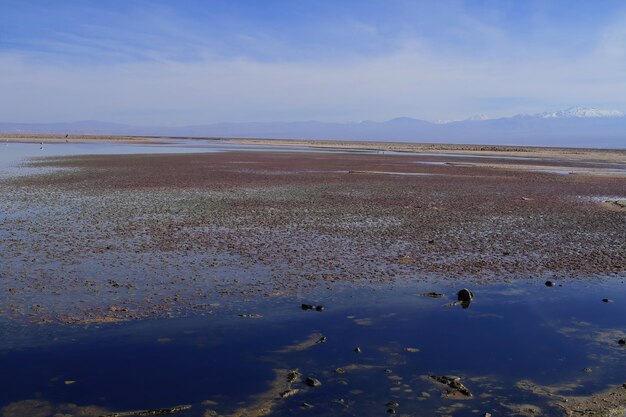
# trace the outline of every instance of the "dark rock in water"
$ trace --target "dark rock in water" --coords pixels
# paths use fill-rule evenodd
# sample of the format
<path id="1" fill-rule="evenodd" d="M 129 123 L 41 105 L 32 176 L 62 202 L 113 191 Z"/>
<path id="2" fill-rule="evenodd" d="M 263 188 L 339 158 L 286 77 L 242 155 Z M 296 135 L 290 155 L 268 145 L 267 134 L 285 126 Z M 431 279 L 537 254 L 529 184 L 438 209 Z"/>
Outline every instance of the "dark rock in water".
<path id="1" fill-rule="evenodd" d="M 386 406 L 390 408 L 397 408 L 399 407 L 399 403 L 395 401 L 390 401 L 386 403 Z"/>
<path id="2" fill-rule="evenodd" d="M 467 302 L 471 301 L 474 297 L 473 293 L 468 289 L 464 288 L 458 292 L 457 297 L 458 301 Z"/>
<path id="3" fill-rule="evenodd" d="M 393 408 L 389 408 L 387 411 L 388 414 L 395 414 L 396 412 Z"/>
<path id="4" fill-rule="evenodd" d="M 483 412 L 483 417 L 492 417 L 491 413 L 485 412 L 484 414 Z"/>
<path id="5" fill-rule="evenodd" d="M 624 346 L 622 345 L 626 345 L 626 340 L 624 339 L 620 339 L 618 342 L 618 344 Z"/>
<path id="6" fill-rule="evenodd" d="M 420 296 L 434 298 L 439 298 L 443 297 L 443 294 L 435 292 L 427 292 L 429 293 L 425 293 L 417 294 Z"/>
<path id="7" fill-rule="evenodd" d="M 318 387 L 322 385 L 322 384 L 318 379 L 310 377 L 307 377 L 305 381 L 306 384 L 311 387 Z"/>
<path id="8" fill-rule="evenodd" d="M 343 406 L 347 408 L 349 406 L 346 403 L 345 399 L 341 398 L 336 399 L 332 400 L 332 403 L 335 403 Z"/>
<path id="9" fill-rule="evenodd" d="M 344 374 L 345 372 L 345 370 L 343 368 L 339 367 L 335 369 L 335 373 L 340 374 Z"/>
<path id="10" fill-rule="evenodd" d="M 312 408 L 315 407 L 311 404 L 304 402 L 301 404 L 301 408 L 306 409 Z"/>
<path id="11" fill-rule="evenodd" d="M 301 309 L 304 310 L 313 310 L 320 311 L 320 312 L 324 310 L 324 307 L 321 305 L 316 306 L 308 304 L 301 304 Z"/>
<path id="12" fill-rule="evenodd" d="M 394 372 L 390 369 L 384 369 L 384 372 L 387 373 L 392 373 Z"/>
<path id="13" fill-rule="evenodd" d="M 606 303 L 610 303 L 613 301 L 607 298 L 605 298 L 601 300 Z"/>
<path id="14" fill-rule="evenodd" d="M 459 394 L 464 397 L 471 398 L 473 396 L 469 389 L 461 383 L 461 378 L 454 376 L 443 376 L 429 375 L 429 378 L 444 385 L 448 386 L 452 390 L 443 394 L 449 396 L 455 394 Z"/>
<path id="15" fill-rule="evenodd" d="M 361 353 L 362 352 L 360 347 L 355 347 L 354 352 L 359 353 Z"/>
<path id="16" fill-rule="evenodd" d="M 120 286 L 120 285 L 117 281 L 113 280 L 110 280 L 108 281 L 110 285 L 114 288 L 119 288 Z"/>
<path id="17" fill-rule="evenodd" d="M 552 287 L 556 285 L 553 281 L 546 281 L 545 284 L 548 287 Z"/>
<path id="18" fill-rule="evenodd" d="M 327 337 L 326 336 L 322 336 L 318 341 L 315 342 L 318 344 L 325 343 L 327 341 Z"/>
<path id="19" fill-rule="evenodd" d="M 239 317 L 245 318 L 256 319 L 262 318 L 263 316 L 259 314 L 254 313 L 252 314 L 239 314 Z"/>
<path id="20" fill-rule="evenodd" d="M 591 373 L 592 372 L 592 368 L 588 367 L 584 367 L 586 368 L 583 368 L 583 371 L 587 373 Z"/>
<path id="21" fill-rule="evenodd" d="M 287 380 L 291 383 L 297 380 L 300 374 L 299 372 L 294 370 L 295 371 L 290 371 L 287 376 Z"/>

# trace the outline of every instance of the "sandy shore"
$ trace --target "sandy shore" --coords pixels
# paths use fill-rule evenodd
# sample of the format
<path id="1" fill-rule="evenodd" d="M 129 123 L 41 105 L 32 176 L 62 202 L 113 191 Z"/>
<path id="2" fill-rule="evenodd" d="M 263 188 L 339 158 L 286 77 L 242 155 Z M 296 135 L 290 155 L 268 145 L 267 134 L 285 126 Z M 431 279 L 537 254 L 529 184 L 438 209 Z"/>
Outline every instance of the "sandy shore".
<path id="1" fill-rule="evenodd" d="M 461 153 L 469 155 L 498 156 L 534 158 L 550 158 L 614 162 L 626 162 L 626 149 L 619 150 L 547 147 L 512 146 L 496 145 L 444 144 L 385 142 L 351 141 L 310 140 L 254 139 L 225 139 L 214 139 L 216 140 L 234 143 L 282 146 L 303 146 L 325 148 L 360 150 L 379 150 L 377 151 L 440 153 L 448 154 Z"/>
<path id="2" fill-rule="evenodd" d="M 176 139 L 193 139 L 227 143 L 295 147 L 310 147 L 324 149 L 362 150 L 389 152 L 436 153 L 449 154 L 461 153 L 469 155 L 519 157 L 523 158 L 562 159 L 626 163 L 626 149 L 619 150 L 584 148 L 539 147 L 519 146 L 421 143 L 358 141 L 326 140 L 273 139 L 261 138 L 193 138 L 185 137 Z M 46 143 L 103 141 L 123 143 L 162 143 L 168 141 L 169 137 L 143 136 L 85 135 L 27 134 L 16 134 L 0 133 L 0 141 L 19 142 L 42 142 Z"/>
<path id="3" fill-rule="evenodd" d="M 150 144 L 163 143 L 166 139 L 161 139 L 145 137 L 125 136 L 101 135 L 70 135 L 38 134 L 14 134 L 0 133 L 0 142 L 37 143 L 86 143 L 96 141 L 120 143 L 145 144 Z"/>

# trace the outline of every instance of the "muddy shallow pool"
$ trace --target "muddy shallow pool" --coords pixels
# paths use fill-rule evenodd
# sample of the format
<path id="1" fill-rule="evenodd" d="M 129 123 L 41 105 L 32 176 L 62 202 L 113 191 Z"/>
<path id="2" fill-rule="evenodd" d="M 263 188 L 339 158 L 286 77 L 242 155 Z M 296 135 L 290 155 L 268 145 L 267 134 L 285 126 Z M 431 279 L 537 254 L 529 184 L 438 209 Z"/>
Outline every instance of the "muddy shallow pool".
<path id="1" fill-rule="evenodd" d="M 471 287 L 475 298 L 467 308 L 457 303 L 457 292 L 464 284 L 432 283 L 361 288 L 347 287 L 310 292 L 296 297 L 228 302 L 212 306 L 211 312 L 173 319 L 84 326 L 23 325 L 3 321 L 0 358 L 3 416 L 16 407 L 41 407 L 45 403 L 54 410 L 70 403 L 81 407 L 96 406 L 107 412 L 163 408 L 178 405 L 192 405 L 181 416 L 224 415 L 265 415 L 292 415 L 298 413 L 345 415 L 382 415 L 389 410 L 408 415 L 452 414 L 461 416 L 487 412 L 505 416 L 528 404 L 541 408 L 542 415 L 559 415 L 567 397 L 591 394 L 626 382 L 626 348 L 617 342 L 626 336 L 626 286 L 621 280 L 569 281 L 548 288 L 541 280 L 512 283 Z M 470 395 L 461 394 L 431 377 L 457 376 Z M 302 309 L 302 304 L 323 305 L 323 311 Z M 321 381 L 321 386 L 311 387 L 306 384 L 307 376 Z M 292 383 L 288 381 L 289 370 L 299 372 Z"/>

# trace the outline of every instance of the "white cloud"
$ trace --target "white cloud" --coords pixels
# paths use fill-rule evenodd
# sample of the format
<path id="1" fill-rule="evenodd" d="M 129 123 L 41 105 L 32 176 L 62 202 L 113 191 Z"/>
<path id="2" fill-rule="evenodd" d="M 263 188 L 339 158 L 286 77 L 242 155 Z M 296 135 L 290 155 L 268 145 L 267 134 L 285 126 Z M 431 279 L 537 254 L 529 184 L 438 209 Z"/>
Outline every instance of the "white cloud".
<path id="1" fill-rule="evenodd" d="M 518 97 L 523 105 L 489 109 L 492 115 L 504 115 L 527 111 L 544 111 L 546 107 L 595 104 L 611 102 L 624 104 L 626 81 L 623 69 L 626 58 L 618 53 L 625 38 L 624 30 L 615 29 L 608 31 L 597 51 L 574 60 L 543 50 L 517 57 L 509 53 L 498 56 L 495 49 L 491 59 L 436 53 L 421 40 L 403 40 L 405 47 L 393 52 L 372 57 L 353 57 L 332 60 L 295 62 L 262 62 L 247 58 L 224 58 L 205 53 L 203 59 L 189 62 L 169 60 L 162 57 L 153 60 L 122 62 L 111 64 L 73 64 L 51 55 L 0 54 L 0 121 L 67 121 L 94 119 L 140 124 L 191 124 L 229 121 L 318 119 L 332 121 L 371 119 L 379 120 L 404 115 L 432 120 L 460 118 L 486 110 L 476 107 L 481 98 Z M 499 39 L 496 45 L 502 49 L 506 40 Z"/>

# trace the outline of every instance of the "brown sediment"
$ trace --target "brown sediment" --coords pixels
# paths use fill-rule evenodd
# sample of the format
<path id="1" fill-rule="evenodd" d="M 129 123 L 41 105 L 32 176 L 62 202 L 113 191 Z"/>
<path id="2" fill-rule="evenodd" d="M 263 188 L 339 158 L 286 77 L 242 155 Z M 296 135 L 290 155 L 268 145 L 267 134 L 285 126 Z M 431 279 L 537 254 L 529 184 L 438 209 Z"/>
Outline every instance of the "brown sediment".
<path id="1" fill-rule="evenodd" d="M 543 386 L 527 380 L 524 380 L 517 383 L 517 387 L 548 399 L 552 405 L 557 407 L 562 410 L 564 415 L 571 416 L 622 417 L 626 412 L 626 383 L 621 386 L 609 388 L 605 391 L 588 396 L 578 396 L 568 395 L 567 393 L 582 386 L 578 383 L 574 382 L 561 385 Z"/>
<path id="2" fill-rule="evenodd" d="M 501 403 L 502 406 L 510 410 L 511 415 L 516 415 L 520 416 L 529 417 L 539 416 L 543 414 L 541 408 L 535 405 L 531 404 L 519 404 L 505 403 Z"/>
<path id="3" fill-rule="evenodd" d="M 75 404 L 55 404 L 44 400 L 33 399 L 31 400 L 25 400 L 12 403 L 0 408 L 0 417 L 47 417 L 51 416 L 84 417 L 100 417 L 110 412 L 102 408 L 94 406 L 79 406 Z"/>
<path id="4" fill-rule="evenodd" d="M 359 364 L 358 364 L 349 364 L 339 367 L 339 368 L 346 372 L 351 372 L 369 370 L 379 369 L 383 369 L 386 368 L 382 365 Z"/>
<path id="5" fill-rule="evenodd" d="M 626 415 L 626 384 L 605 392 L 588 397 L 580 398 L 571 398 L 566 403 L 561 404 L 566 416 L 582 416 L 613 417 L 618 417 Z"/>
<path id="6" fill-rule="evenodd" d="M 286 353 L 302 351 L 306 350 L 320 343 L 322 336 L 320 333 L 314 333 L 304 340 L 292 345 L 287 346 L 275 351 L 278 353 Z"/>
<path id="7" fill-rule="evenodd" d="M 232 152 L 207 154 L 86 156 L 34 160 L 32 166 L 68 168 L 51 174 L 27 176 L 3 181 L 0 188 L 2 214 L 2 261 L 0 265 L 0 314 L 18 317 L 76 320 L 124 320 L 160 315 L 176 315 L 188 309 L 204 310 L 216 297 L 287 295 L 340 282 L 381 283 L 436 277 L 474 279 L 481 281 L 534 277 L 550 274 L 557 277 L 626 276 L 626 211 L 602 203 L 608 199 L 623 199 L 626 192 L 626 176 L 558 175 L 517 168 L 524 165 L 536 166 L 538 161 L 498 160 L 499 169 L 473 165 L 420 164 L 424 162 L 464 162 L 462 158 L 406 155 Z M 567 160 L 555 165 L 605 169 L 605 165 Z M 350 175 L 350 171 L 425 173 L 430 175 L 381 175 L 373 173 Z M 98 264 L 94 274 L 79 268 L 85 262 Z M 129 273 L 136 264 L 142 270 Z"/>
<path id="8" fill-rule="evenodd" d="M 298 381 L 289 377 L 294 371 L 282 369 L 275 369 L 275 377 L 268 390 L 254 397 L 252 404 L 237 409 L 233 412 L 225 416 L 228 417 L 262 417 L 270 414 L 282 398 L 297 394 L 300 391 L 292 389 L 292 384 Z"/>

